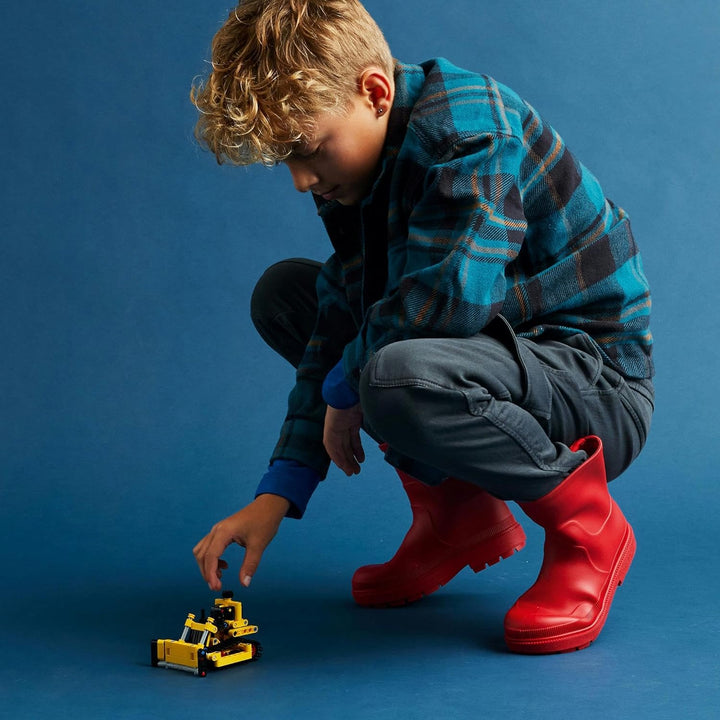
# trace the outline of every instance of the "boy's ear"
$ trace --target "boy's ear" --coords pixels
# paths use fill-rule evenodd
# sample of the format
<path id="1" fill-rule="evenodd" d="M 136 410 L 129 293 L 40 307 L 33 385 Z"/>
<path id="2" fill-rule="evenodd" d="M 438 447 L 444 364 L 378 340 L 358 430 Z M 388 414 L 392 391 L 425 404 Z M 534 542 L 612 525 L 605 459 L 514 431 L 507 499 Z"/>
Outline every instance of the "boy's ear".
<path id="1" fill-rule="evenodd" d="M 380 108 L 383 112 L 387 112 L 390 108 L 392 104 L 394 96 L 394 83 L 381 68 L 375 67 L 369 67 L 361 73 L 358 83 L 358 91 L 368 102 L 376 113 Z"/>

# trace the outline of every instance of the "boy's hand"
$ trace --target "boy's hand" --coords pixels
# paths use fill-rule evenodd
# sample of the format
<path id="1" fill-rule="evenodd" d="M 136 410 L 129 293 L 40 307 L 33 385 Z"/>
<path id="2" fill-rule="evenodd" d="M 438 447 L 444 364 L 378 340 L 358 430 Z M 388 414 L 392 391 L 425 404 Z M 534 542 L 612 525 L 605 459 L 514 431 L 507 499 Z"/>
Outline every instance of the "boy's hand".
<path id="1" fill-rule="evenodd" d="M 323 439 L 325 448 L 334 463 L 349 476 L 360 473 L 360 465 L 365 459 L 364 451 L 361 443 L 360 434 L 363 418 L 360 403 L 348 409 L 338 409 L 328 406 L 326 412 Z"/>
<path id="2" fill-rule="evenodd" d="M 203 538 L 194 548 L 193 553 L 203 576 L 212 591 L 219 591 L 221 587 L 222 571 L 229 566 L 220 556 L 233 541 L 245 548 L 245 555 L 239 574 L 242 585 L 248 586 L 258 566 L 264 550 L 275 535 L 283 518 L 290 507 L 289 501 L 279 496 L 271 494 L 262 494 L 241 510 L 216 524 L 208 535 Z"/>

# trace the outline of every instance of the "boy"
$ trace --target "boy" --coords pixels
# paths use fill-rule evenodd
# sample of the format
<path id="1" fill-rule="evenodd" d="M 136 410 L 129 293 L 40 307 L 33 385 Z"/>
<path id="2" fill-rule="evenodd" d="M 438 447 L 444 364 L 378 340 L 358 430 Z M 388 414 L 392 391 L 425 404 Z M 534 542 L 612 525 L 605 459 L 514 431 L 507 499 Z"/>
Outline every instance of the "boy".
<path id="1" fill-rule="evenodd" d="M 382 444 L 387 461 L 397 469 L 413 508 L 413 525 L 391 561 L 359 568 L 352 580 L 356 602 L 375 607 L 410 603 L 447 582 L 467 564 L 477 571 L 522 548 L 526 537 L 504 501 L 513 499 L 546 533 L 544 561 L 536 582 L 507 612 L 504 635 L 510 650 L 526 653 L 560 652 L 587 647 L 598 635 L 636 549 L 632 530 L 606 486 L 629 466 L 645 442 L 653 406 L 649 291 L 626 214 L 605 198 L 595 178 L 569 152 L 558 135 L 514 92 L 492 80 L 436 59 L 415 67 L 394 62 L 380 30 L 357 0 L 243 0 L 213 41 L 213 71 L 204 85 L 191 94 L 201 113 L 196 134 L 223 161 L 288 165 L 296 190 L 312 192 L 335 252 L 323 266 L 302 259 L 278 263 L 266 272 L 253 293 L 252 317 L 264 339 L 298 368 L 286 419 L 269 468 L 251 504 L 217 524 L 193 549 L 203 575 L 213 590 L 221 588 L 222 554 L 231 541 L 246 547 L 240 580 L 247 587 L 283 516 L 301 517 L 309 498 L 332 461 L 348 475 L 357 474 L 364 459 L 360 428 Z"/>

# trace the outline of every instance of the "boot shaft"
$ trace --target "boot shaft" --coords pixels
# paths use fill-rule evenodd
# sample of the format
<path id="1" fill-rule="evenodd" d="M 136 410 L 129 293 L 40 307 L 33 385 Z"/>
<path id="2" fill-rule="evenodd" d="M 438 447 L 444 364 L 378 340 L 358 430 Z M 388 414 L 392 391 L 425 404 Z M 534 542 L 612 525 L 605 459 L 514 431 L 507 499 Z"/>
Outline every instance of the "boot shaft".
<path id="1" fill-rule="evenodd" d="M 601 441 L 596 436 L 589 436 L 578 441 L 571 446 L 571 450 L 584 452 L 587 456 L 583 464 L 574 471 L 548 494 L 535 501 L 518 503 L 524 512 L 535 522 L 545 529 L 547 534 L 561 533 L 571 536 L 578 530 L 582 534 L 595 534 L 601 531 L 613 512 L 613 502 L 607 488 L 607 481 Z"/>
<path id="2" fill-rule="evenodd" d="M 514 522 L 511 512 L 505 502 L 494 497 L 475 485 L 452 478 L 446 479 L 443 483 L 433 486 L 426 485 L 403 472 L 397 471 L 409 500 L 415 522 L 429 522 L 437 536 L 443 540 L 452 543 L 457 542 L 488 527 L 498 526 L 504 522 Z"/>

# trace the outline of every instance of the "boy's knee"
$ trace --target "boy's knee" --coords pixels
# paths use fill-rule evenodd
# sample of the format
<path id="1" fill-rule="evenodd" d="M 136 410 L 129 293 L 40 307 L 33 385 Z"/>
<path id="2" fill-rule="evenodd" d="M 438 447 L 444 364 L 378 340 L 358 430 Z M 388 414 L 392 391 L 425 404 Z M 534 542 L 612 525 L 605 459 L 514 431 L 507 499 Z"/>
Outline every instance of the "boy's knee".
<path id="1" fill-rule="evenodd" d="M 276 313 L 276 307 L 278 295 L 278 289 L 283 287 L 283 283 L 287 280 L 287 261 L 280 261 L 269 267 L 258 280 L 252 294 L 250 304 L 251 319 L 256 327 L 265 327 Z"/>
<path id="2" fill-rule="evenodd" d="M 370 371 L 370 382 L 377 387 L 395 387 L 404 385 L 439 384 L 446 384 L 452 361 L 448 356 L 447 350 L 443 348 L 443 340 L 431 339 L 414 339 L 397 341 L 382 348 L 374 354 L 366 369 Z"/>
<path id="3" fill-rule="evenodd" d="M 250 305 L 252 319 L 256 327 L 266 327 L 280 314 L 288 312 L 299 313 L 312 313 L 313 317 L 310 323 L 314 324 L 316 309 L 316 300 L 315 287 L 321 263 L 303 258 L 291 258 L 274 263 L 265 271 L 257 282 L 252 294 Z"/>
<path id="4" fill-rule="evenodd" d="M 391 444 L 402 434 L 403 438 L 416 437 L 421 433 L 423 424 L 421 420 L 416 394 L 427 381 L 423 380 L 418 356 L 410 346 L 413 341 L 401 341 L 384 347 L 373 356 L 364 369 L 361 375 L 359 389 L 361 405 L 365 422 L 376 436 Z"/>

